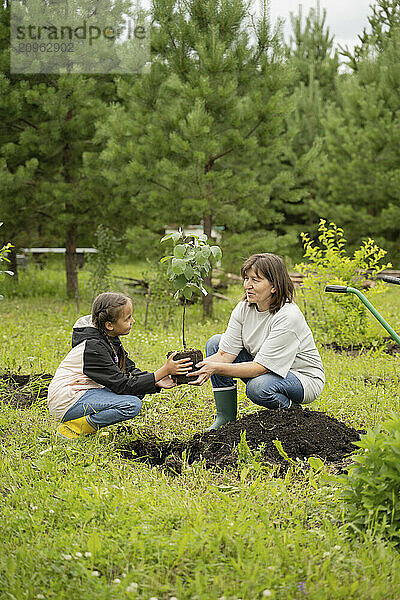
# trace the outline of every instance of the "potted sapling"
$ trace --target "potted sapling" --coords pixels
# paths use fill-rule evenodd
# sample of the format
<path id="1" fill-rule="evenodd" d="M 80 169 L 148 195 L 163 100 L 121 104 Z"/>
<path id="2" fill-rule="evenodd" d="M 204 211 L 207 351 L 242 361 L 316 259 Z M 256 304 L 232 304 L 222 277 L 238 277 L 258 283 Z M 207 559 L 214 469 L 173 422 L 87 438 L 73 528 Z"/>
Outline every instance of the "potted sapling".
<path id="1" fill-rule="evenodd" d="M 202 279 L 211 272 L 211 261 L 219 261 L 222 255 L 221 249 L 217 245 L 210 246 L 207 241 L 207 236 L 203 234 L 197 235 L 193 234 L 187 235 L 180 228 L 179 231 L 166 235 L 161 239 L 161 243 L 173 241 L 173 253 L 162 258 L 160 262 L 168 262 L 167 275 L 173 286 L 175 300 L 180 301 L 183 306 L 182 311 L 182 332 L 183 350 L 178 352 L 173 359 L 177 360 L 189 357 L 193 363 L 192 372 L 199 370 L 194 366 L 204 359 L 201 350 L 187 347 L 185 336 L 185 317 L 187 304 L 191 301 L 194 294 L 199 293 L 208 295 Z M 172 378 L 179 385 L 188 383 L 194 379 L 185 375 L 177 375 Z M 169 352 L 167 357 L 173 353 Z"/>

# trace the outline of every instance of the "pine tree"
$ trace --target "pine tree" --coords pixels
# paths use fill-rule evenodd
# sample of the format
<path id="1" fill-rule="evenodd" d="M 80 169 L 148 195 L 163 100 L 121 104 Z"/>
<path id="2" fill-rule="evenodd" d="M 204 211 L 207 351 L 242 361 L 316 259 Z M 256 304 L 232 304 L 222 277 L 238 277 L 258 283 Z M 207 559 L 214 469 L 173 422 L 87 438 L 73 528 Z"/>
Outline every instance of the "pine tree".
<path id="1" fill-rule="evenodd" d="M 101 166 L 97 163 L 88 165 L 91 152 L 95 154 L 101 149 L 93 140 L 96 120 L 104 118 L 106 109 L 115 92 L 115 86 L 110 76 L 58 75 L 54 74 L 20 75 L 10 74 L 9 48 L 3 45 L 0 56 L 1 63 L 0 82 L 1 91 L 0 110 L 4 117 L 0 138 L 0 189 L 1 193 L 0 208 L 4 224 L 4 232 L 17 248 L 23 241 L 47 238 L 51 229 L 53 238 L 57 236 L 66 247 L 66 271 L 67 291 L 69 296 L 78 296 L 77 258 L 76 249 L 79 238 L 83 235 L 93 239 L 96 227 L 106 216 L 110 218 L 119 211 L 118 200 L 108 182 L 102 179 Z M 7 32 L 9 25 L 9 8 L 3 5 L 0 9 L 2 30 Z M 129 220 L 125 218 L 119 221 L 123 231 Z"/>
<path id="2" fill-rule="evenodd" d="M 400 25 L 400 4 L 399 0 L 376 0 L 376 3 L 370 5 L 372 13 L 368 18 L 370 32 L 365 27 L 362 34 L 358 36 L 360 44 L 355 46 L 352 52 L 347 46 L 344 48 L 340 48 L 340 53 L 349 60 L 348 65 L 350 68 L 356 71 L 360 62 L 365 58 L 372 55 L 373 56 L 382 52 L 385 48 L 393 33 Z"/>
<path id="3" fill-rule="evenodd" d="M 400 82 L 400 32 L 396 31 L 392 36 L 382 53 L 374 60 L 365 60 L 358 64 L 357 72 L 342 78 L 337 95 L 337 106 L 331 105 L 324 120 L 326 154 L 321 166 L 318 179 L 319 192 L 317 202 L 319 214 L 334 221 L 349 232 L 349 241 L 358 246 L 361 239 L 370 236 L 374 238 L 378 244 L 391 252 L 390 259 L 395 260 L 400 248 L 400 173 L 399 169 L 400 149 L 398 142 L 400 130 L 400 101 L 398 93 Z"/>
<path id="4" fill-rule="evenodd" d="M 262 17 L 253 26 L 247 3 L 242 0 L 153 0 L 152 72 L 134 80 L 121 80 L 118 91 L 123 105 L 114 107 L 109 120 L 99 132 L 108 144 L 103 156 L 110 177 L 120 192 L 130 197 L 137 212 L 145 210 L 152 214 L 162 206 L 166 207 L 162 218 L 181 224 L 203 221 L 204 232 L 209 236 L 213 224 L 223 225 L 232 230 L 238 222 L 240 229 L 268 229 L 278 220 L 284 220 L 282 203 L 291 200 L 293 183 L 290 177 L 282 176 L 283 167 L 284 141 L 280 137 L 283 132 L 284 117 L 291 108 L 284 91 L 289 77 L 275 33 L 271 30 L 266 5 Z M 273 194 L 280 200 L 280 208 L 270 206 Z M 211 313 L 207 304 L 205 314 Z"/>
<path id="5" fill-rule="evenodd" d="M 299 184 L 307 190 L 306 196 L 299 204 L 295 205 L 287 221 L 299 230 L 312 231 L 320 219 L 315 218 L 315 191 L 316 166 L 321 150 L 321 144 L 324 133 L 321 120 L 326 102 L 334 98 L 335 86 L 339 63 L 337 53 L 333 47 L 333 39 L 326 24 L 326 10 L 320 11 L 319 1 L 316 8 L 311 8 L 304 22 L 301 5 L 297 15 L 291 14 L 291 19 L 293 34 L 286 49 L 288 63 L 295 71 L 296 76 L 292 85 L 295 110 L 287 121 L 288 136 L 291 141 L 291 160 L 294 169 L 297 166 Z"/>

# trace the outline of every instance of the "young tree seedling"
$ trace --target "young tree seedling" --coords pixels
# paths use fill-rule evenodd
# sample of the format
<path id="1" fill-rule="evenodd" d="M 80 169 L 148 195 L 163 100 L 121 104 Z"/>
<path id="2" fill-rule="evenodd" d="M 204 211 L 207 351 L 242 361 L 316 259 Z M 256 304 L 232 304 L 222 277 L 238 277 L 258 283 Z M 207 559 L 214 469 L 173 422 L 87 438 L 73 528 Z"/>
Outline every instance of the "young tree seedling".
<path id="1" fill-rule="evenodd" d="M 161 243 L 173 241 L 173 253 L 162 258 L 160 262 L 168 262 L 167 275 L 173 286 L 175 299 L 181 301 L 183 305 L 182 318 L 182 340 L 185 353 L 195 351 L 197 355 L 193 355 L 193 364 L 203 359 L 201 351 L 192 349 L 187 350 L 185 334 L 185 325 L 186 305 L 195 293 L 209 294 L 203 282 L 205 276 L 211 273 L 212 261 L 218 262 L 222 255 L 221 249 L 215 245 L 209 246 L 206 234 L 192 234 L 186 235 L 180 227 L 178 232 L 168 234 L 161 239 Z M 177 379 L 185 379 L 185 384 L 189 380 L 185 377 Z"/>

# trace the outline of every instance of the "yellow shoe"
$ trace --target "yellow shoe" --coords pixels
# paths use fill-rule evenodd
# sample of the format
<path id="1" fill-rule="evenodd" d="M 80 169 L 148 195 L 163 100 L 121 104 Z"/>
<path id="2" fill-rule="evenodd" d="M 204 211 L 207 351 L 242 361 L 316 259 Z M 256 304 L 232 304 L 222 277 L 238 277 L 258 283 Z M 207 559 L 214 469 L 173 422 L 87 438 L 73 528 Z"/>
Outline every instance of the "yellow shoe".
<path id="1" fill-rule="evenodd" d="M 59 437 L 66 439 L 76 439 L 80 436 L 79 435 L 70 429 L 63 423 L 61 423 L 57 428 L 56 432 L 56 436 Z"/>
<path id="2" fill-rule="evenodd" d="M 61 424 L 57 429 L 58 434 L 69 439 L 74 439 L 82 435 L 86 435 L 94 433 L 98 430 L 89 424 L 85 416 L 83 417 L 68 421 Z"/>

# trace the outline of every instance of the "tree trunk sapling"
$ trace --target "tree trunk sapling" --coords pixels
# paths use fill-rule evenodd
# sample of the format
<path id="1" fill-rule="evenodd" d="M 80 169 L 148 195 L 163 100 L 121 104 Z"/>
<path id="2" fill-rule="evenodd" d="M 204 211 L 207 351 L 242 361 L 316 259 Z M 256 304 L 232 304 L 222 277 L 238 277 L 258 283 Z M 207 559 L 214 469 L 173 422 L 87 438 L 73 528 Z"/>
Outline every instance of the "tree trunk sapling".
<path id="1" fill-rule="evenodd" d="M 193 363 L 192 372 L 198 370 L 194 365 L 204 359 L 201 350 L 186 347 L 185 320 L 187 303 L 197 291 L 207 296 L 208 292 L 204 286 L 204 279 L 211 274 L 211 260 L 219 261 L 223 252 L 218 246 L 210 246 L 207 242 L 208 237 L 204 234 L 197 235 L 193 234 L 186 236 L 181 228 L 179 231 L 162 237 L 161 243 L 173 240 L 173 254 L 163 257 L 160 262 L 169 262 L 167 273 L 175 291 L 174 298 L 183 302 L 182 321 L 182 332 L 183 350 L 175 355 L 175 359 L 178 360 L 183 358 L 190 357 Z M 173 376 L 173 380 L 179 385 L 188 383 L 194 379 L 186 376 Z M 172 353 L 168 352 L 167 357 Z"/>

